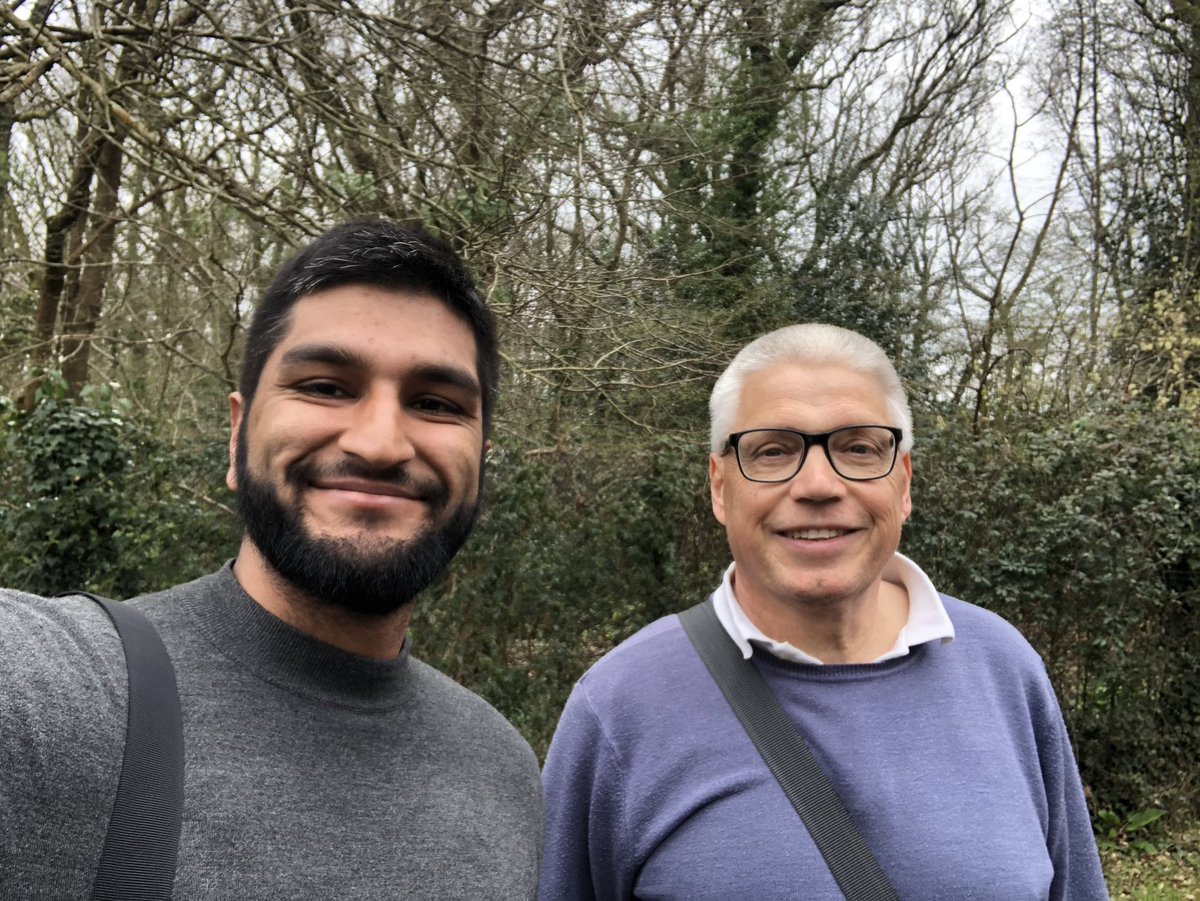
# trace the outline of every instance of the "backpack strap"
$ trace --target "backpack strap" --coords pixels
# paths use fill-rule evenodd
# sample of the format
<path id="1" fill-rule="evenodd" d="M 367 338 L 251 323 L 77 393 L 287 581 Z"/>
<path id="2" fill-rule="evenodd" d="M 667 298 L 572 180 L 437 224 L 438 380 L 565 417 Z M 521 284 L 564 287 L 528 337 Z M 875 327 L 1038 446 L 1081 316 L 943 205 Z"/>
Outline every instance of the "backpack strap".
<path id="1" fill-rule="evenodd" d="M 123 645 L 128 676 L 128 720 L 120 779 L 93 889 L 93 901 L 170 901 L 177 860 L 183 801 L 183 743 L 180 704 L 173 666 L 158 633 L 146 617 L 125 604 L 83 592 L 68 593 L 88 597 L 102 607 L 113 622 Z"/>
<path id="2" fill-rule="evenodd" d="M 756 667 L 745 659 L 719 620 L 710 599 L 678 614 L 685 631 L 745 730 L 801 818 L 848 901 L 898 901 L 896 893 L 798 730 Z"/>

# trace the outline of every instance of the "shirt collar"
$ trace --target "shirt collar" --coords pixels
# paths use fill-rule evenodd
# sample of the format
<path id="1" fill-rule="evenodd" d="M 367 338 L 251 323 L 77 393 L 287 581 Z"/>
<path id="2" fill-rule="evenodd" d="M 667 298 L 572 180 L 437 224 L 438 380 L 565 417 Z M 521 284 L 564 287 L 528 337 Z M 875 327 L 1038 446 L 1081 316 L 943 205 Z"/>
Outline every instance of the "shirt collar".
<path id="1" fill-rule="evenodd" d="M 908 618 L 891 650 L 875 660 L 876 663 L 907 655 L 912 647 L 934 640 L 951 641 L 955 635 L 954 628 L 938 593 L 927 575 L 913 562 L 897 552 L 885 567 L 882 578 L 887 581 L 902 585 L 908 593 L 909 603 Z M 751 622 L 735 598 L 731 581 L 736 564 L 731 564 L 726 570 L 721 584 L 713 594 L 714 608 L 722 625 L 747 659 L 753 654 L 752 642 L 785 661 L 817 665 L 823 662 L 788 643 L 775 641 L 767 636 Z"/>

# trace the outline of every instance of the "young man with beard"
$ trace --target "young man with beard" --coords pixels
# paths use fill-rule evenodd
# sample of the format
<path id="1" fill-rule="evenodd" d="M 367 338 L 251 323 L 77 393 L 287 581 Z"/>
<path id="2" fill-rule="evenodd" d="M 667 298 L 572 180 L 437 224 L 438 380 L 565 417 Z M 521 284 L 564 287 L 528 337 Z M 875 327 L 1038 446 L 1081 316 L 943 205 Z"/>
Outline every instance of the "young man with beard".
<path id="1" fill-rule="evenodd" d="M 173 897 L 193 899 L 529 898 L 535 892 L 543 812 L 535 757 L 516 731 L 485 702 L 413 657 L 406 636 L 415 598 L 448 565 L 476 521 L 498 366 L 493 320 L 453 251 L 426 235 L 382 220 L 341 225 L 314 241 L 284 265 L 265 294 L 250 330 L 239 390 L 232 395 L 229 486 L 236 492 L 246 531 L 235 559 L 213 575 L 129 602 L 155 625 L 173 662 L 182 704 L 185 756 L 184 810 Z M 125 671 L 120 644 L 101 609 L 78 598 L 47 600 L 0 593 L 0 763 L 0 898 L 80 898 L 89 896 L 112 808 L 125 736 Z"/>

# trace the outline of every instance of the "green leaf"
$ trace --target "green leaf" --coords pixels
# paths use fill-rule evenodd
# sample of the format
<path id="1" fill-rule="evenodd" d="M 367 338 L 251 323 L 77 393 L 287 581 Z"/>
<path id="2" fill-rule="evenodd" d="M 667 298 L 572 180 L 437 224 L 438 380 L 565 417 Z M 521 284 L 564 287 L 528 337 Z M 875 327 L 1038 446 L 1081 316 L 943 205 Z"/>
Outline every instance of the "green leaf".
<path id="1" fill-rule="evenodd" d="M 1138 839 L 1131 842 L 1129 846 L 1130 850 L 1142 854 L 1156 854 L 1159 850 L 1155 844 L 1144 839 Z"/>
<path id="2" fill-rule="evenodd" d="M 1126 832 L 1131 833 L 1144 828 L 1156 822 L 1165 815 L 1166 811 L 1162 809 L 1154 808 L 1148 808 L 1137 811 L 1130 816 L 1125 826 Z"/>

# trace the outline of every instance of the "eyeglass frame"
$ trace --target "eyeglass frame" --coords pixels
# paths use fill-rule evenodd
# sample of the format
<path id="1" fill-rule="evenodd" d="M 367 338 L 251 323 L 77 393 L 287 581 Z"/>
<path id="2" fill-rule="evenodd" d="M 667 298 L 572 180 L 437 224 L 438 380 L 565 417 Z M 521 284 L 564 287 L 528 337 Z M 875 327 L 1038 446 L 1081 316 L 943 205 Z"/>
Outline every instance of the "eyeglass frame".
<path id="1" fill-rule="evenodd" d="M 787 428 L 757 428 L 731 433 L 727 439 L 722 455 L 732 450 L 741 475 L 749 481 L 764 484 L 781 484 L 789 481 L 799 474 L 814 444 L 822 448 L 832 471 L 839 477 L 847 481 L 859 482 L 874 481 L 885 478 L 893 472 L 898 459 L 900 446 L 903 439 L 903 430 L 898 427 L 875 424 L 846 425 L 823 433 L 809 433 Z M 890 432 L 894 438 L 892 461 L 886 471 L 878 476 L 861 477 L 847 476 L 840 472 L 830 452 L 828 443 L 831 436 L 844 431 L 863 428 L 879 428 Z M 738 445 L 742 437 L 755 432 L 782 432 L 800 436 L 805 444 L 796 469 L 788 477 L 777 479 L 760 479 L 749 476 L 746 472 L 740 457 Z"/>

